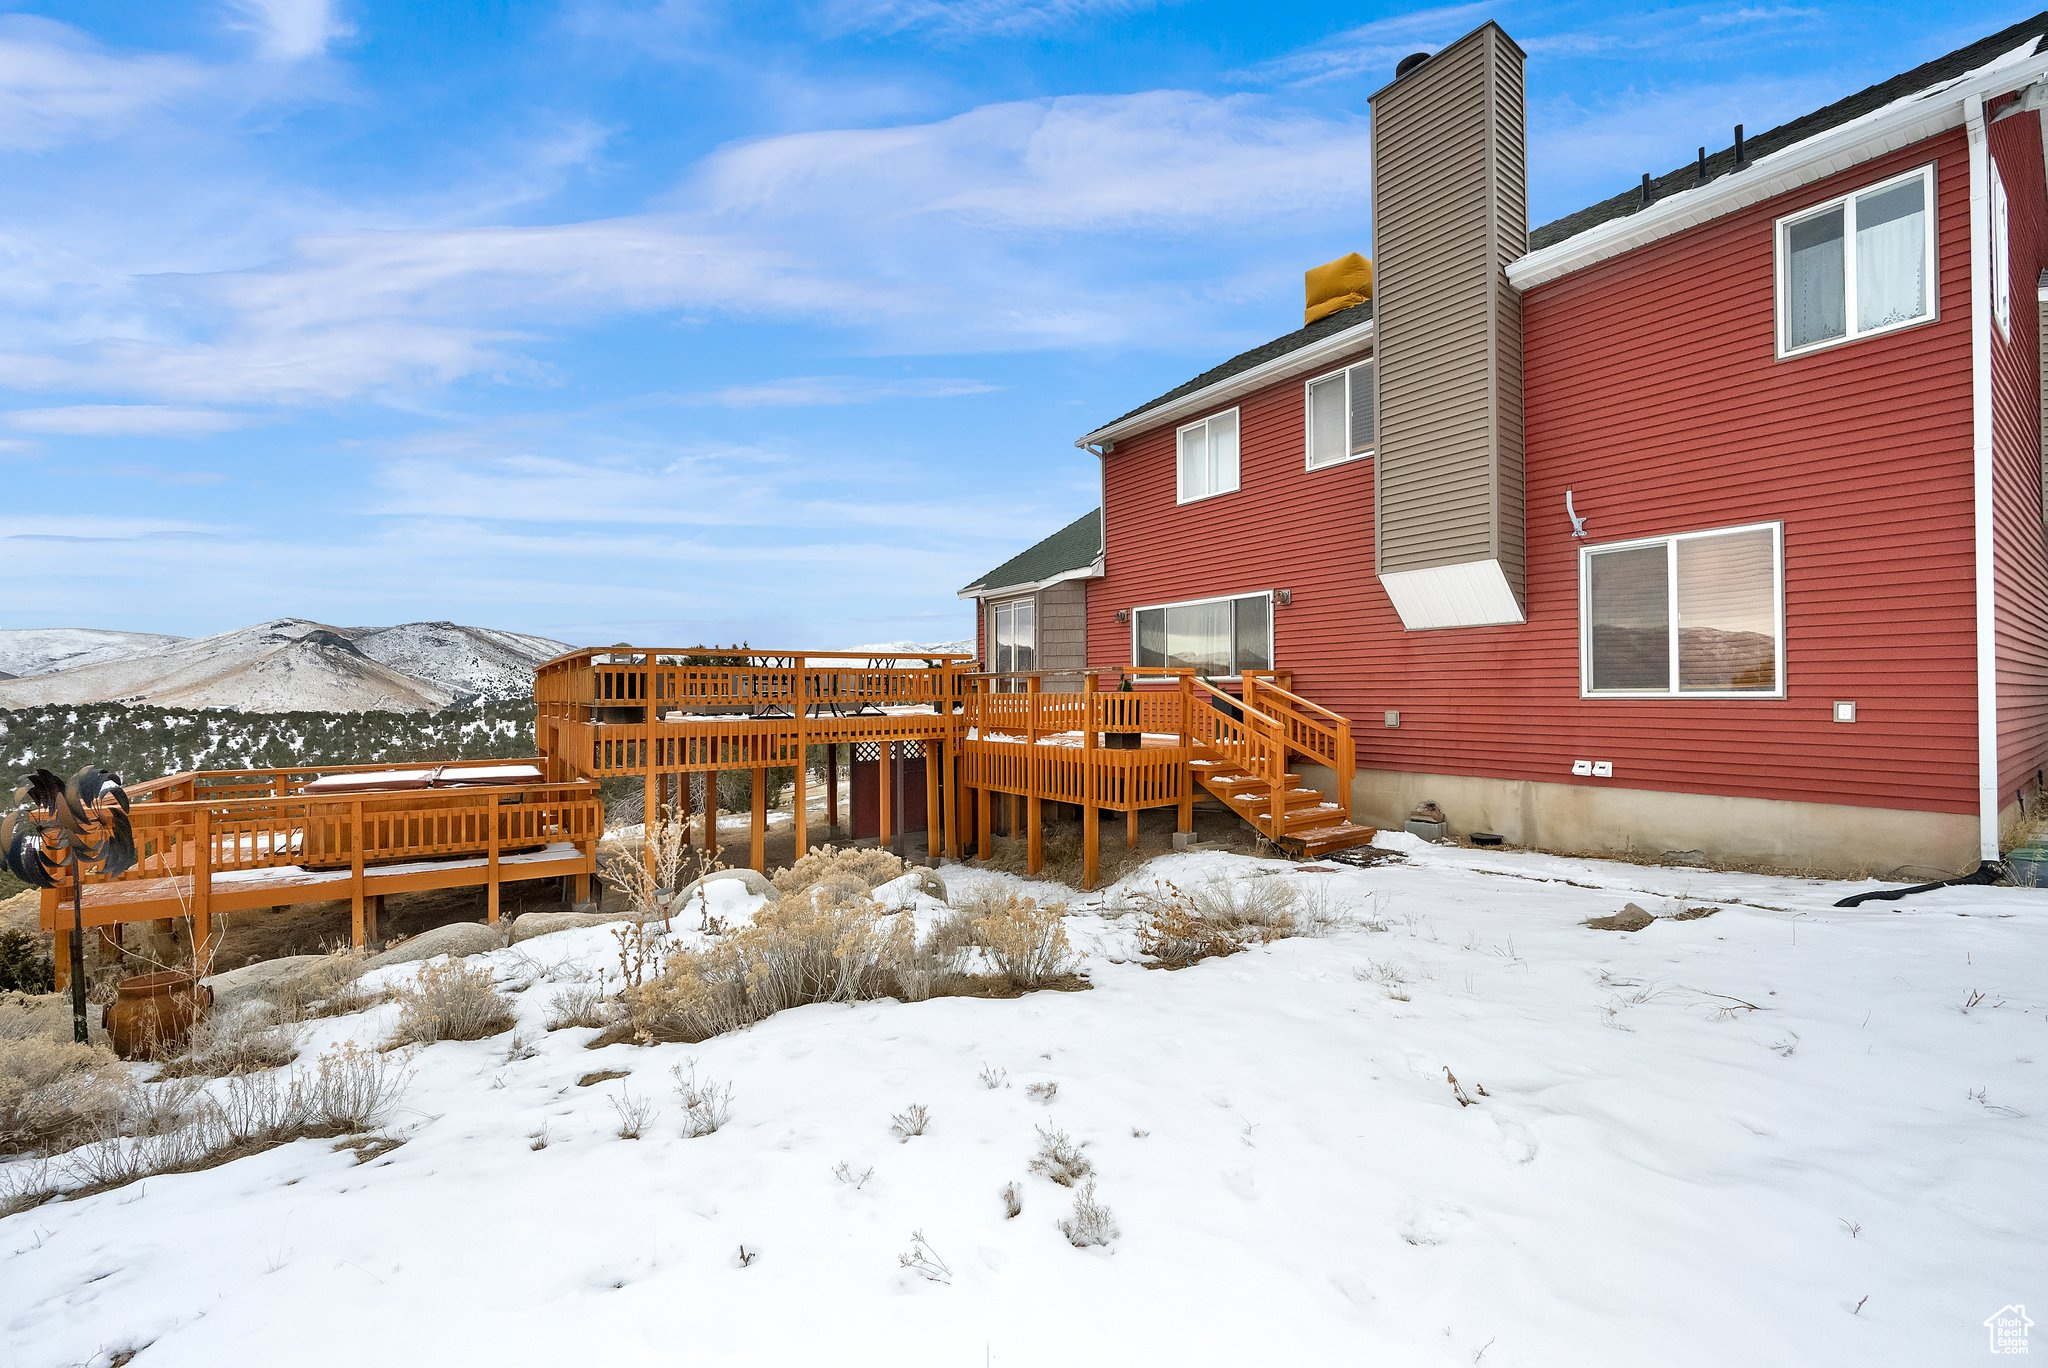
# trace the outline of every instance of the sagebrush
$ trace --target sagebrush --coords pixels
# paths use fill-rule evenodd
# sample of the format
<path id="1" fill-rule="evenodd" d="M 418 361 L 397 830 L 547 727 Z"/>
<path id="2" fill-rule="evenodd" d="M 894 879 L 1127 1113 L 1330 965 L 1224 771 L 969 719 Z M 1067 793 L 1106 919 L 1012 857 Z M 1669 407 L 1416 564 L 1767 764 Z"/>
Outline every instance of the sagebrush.
<path id="1" fill-rule="evenodd" d="M 412 982 L 396 992 L 401 1014 L 392 1041 L 394 1045 L 483 1039 L 507 1030 L 514 1024 L 514 1015 L 497 990 L 491 970 L 450 961 L 422 967 Z"/>

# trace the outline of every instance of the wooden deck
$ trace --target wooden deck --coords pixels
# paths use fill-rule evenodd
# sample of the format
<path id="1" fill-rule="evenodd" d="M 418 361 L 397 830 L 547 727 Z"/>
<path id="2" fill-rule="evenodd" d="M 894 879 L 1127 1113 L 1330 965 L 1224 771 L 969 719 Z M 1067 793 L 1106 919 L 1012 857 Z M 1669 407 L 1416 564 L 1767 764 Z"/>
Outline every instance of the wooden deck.
<path id="1" fill-rule="evenodd" d="M 324 794 L 322 786 L 352 775 L 374 784 L 393 766 L 193 773 L 135 785 L 131 816 L 139 858 L 135 867 L 114 880 L 88 880 L 84 893 L 83 924 L 100 928 L 145 922 L 188 922 L 195 955 L 204 964 L 215 944 L 215 919 L 223 915 L 308 902 L 344 900 L 351 904 L 351 940 L 360 947 L 374 934 L 377 909 L 386 895 L 460 887 L 484 888 L 487 920 L 496 923 L 503 883 L 567 877 L 586 900 L 604 818 L 593 781 L 472 783 L 507 761 L 417 765 L 442 787 L 403 786 Z M 66 973 L 72 913 L 68 888 L 44 890 L 41 925 L 56 936 L 59 973 Z M 541 769 L 544 760 L 520 762 Z"/>
<path id="2" fill-rule="evenodd" d="M 1073 691 L 1051 692 L 1042 673 L 997 676 L 973 672 L 964 656 L 883 657 L 621 647 L 570 653 L 542 666 L 536 679 L 537 739 L 551 776 L 638 776 L 650 824 L 665 812 L 689 819 L 687 774 L 745 769 L 754 775 L 751 864 L 764 867 L 766 774 L 773 767 L 793 770 L 795 850 L 808 849 L 808 755 L 823 747 L 829 774 L 843 744 L 876 748 L 885 777 L 901 749 L 915 744 L 926 758 L 927 848 L 958 858 L 991 850 L 992 811 L 998 796 L 1022 801 L 1030 870 L 1042 859 L 1043 804 L 1077 806 L 1084 829 L 1084 882 L 1093 885 L 1099 870 L 1099 819 L 1104 810 L 1127 815 L 1126 840 L 1134 841 L 1138 811 L 1175 808 L 1180 831 L 1192 831 L 1192 803 L 1206 791 L 1280 845 L 1313 853 L 1368 841 L 1373 833 L 1348 823 L 1348 798 L 1355 757 L 1348 721 L 1288 691 L 1284 674 L 1269 672 L 1244 679 L 1242 696 L 1227 693 L 1183 670 L 1153 672 L 1122 689 L 1125 670 L 1076 672 Z M 1338 777 L 1334 799 L 1304 788 L 1288 763 L 1297 758 L 1328 766 Z M 881 838 L 892 836 L 888 781 L 880 783 Z M 716 824 L 709 814 L 703 826 L 708 845 Z"/>

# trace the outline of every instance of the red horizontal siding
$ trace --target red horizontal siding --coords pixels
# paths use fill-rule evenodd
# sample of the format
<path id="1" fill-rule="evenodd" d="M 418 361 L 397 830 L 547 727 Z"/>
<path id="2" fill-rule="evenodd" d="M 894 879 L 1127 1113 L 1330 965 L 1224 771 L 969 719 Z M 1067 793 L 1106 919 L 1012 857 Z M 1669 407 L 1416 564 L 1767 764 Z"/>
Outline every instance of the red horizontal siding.
<path id="1" fill-rule="evenodd" d="M 2048 213 L 2048 191 L 2044 191 L 2040 120 L 2031 112 L 1991 123 L 1988 143 L 2008 195 L 2011 298 L 2010 336 L 1991 329 L 1993 422 L 1995 578 L 2000 792 L 2008 803 L 2048 765 L 2048 545 L 2044 545 L 2041 473 L 2039 315 L 2036 281 L 2044 262 L 2044 213 Z"/>
<path id="2" fill-rule="evenodd" d="M 1241 490 L 1191 506 L 1174 504 L 1174 432 L 1170 425 L 1120 443 L 1106 462 L 1107 573 L 1089 593 L 1090 659 L 1105 664 L 1129 659 L 1129 627 L 1114 612 L 1145 603 L 1285 587 L 1293 605 L 1276 610 L 1276 664 L 1294 671 L 1297 689 L 1355 719 L 1362 767 L 1958 812 L 1975 807 L 1966 150 L 1958 132 L 1530 291 L 1525 300 L 1529 620 L 1525 626 L 1407 633 L 1374 576 L 1371 462 L 1304 471 L 1302 377 L 1244 398 Z M 1788 698 L 1781 700 L 1584 700 L 1579 697 L 1578 551 L 1563 510 L 1568 488 L 1596 543 L 1774 519 L 1785 522 Z M 1782 363 L 1774 357 L 1773 220 L 1788 211 L 1933 160 L 1938 166 L 1939 320 Z M 1612 760 L 1614 780 L 1573 780 L 1576 758 Z M 1858 702 L 1855 725 L 1831 722 L 1836 699 Z M 1402 712 L 1398 730 L 1381 725 L 1385 709 Z"/>

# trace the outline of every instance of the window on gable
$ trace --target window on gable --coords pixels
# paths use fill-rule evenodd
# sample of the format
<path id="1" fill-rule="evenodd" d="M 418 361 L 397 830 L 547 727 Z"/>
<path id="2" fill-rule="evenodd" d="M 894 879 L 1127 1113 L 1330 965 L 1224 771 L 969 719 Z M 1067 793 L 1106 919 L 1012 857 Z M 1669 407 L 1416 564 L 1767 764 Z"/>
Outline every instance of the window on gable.
<path id="1" fill-rule="evenodd" d="M 1769 523 L 1582 550 L 1582 690 L 1585 695 L 1742 697 L 1783 695 L 1783 661 L 1781 525 Z"/>
<path id="2" fill-rule="evenodd" d="M 1191 669 L 1204 676 L 1216 678 L 1240 676 L 1244 671 L 1272 668 L 1272 620 L 1270 595 L 1258 594 L 1139 608 L 1134 612 L 1133 662 L 1139 668 Z"/>
<path id="3" fill-rule="evenodd" d="M 1781 220 L 1777 224 L 1779 354 L 1785 355 L 1895 328 L 1935 317 L 1932 167 L 1927 167 Z"/>
<path id="4" fill-rule="evenodd" d="M 1178 429 L 1177 501 L 1184 503 L 1236 490 L 1239 486 L 1239 410 L 1233 408 Z"/>
<path id="5" fill-rule="evenodd" d="M 1307 468 L 1315 469 L 1372 454 L 1374 443 L 1374 362 L 1366 361 L 1306 383 L 1307 422 Z"/>
<path id="6" fill-rule="evenodd" d="M 2011 302 L 2009 208 L 2008 195 L 1995 162 L 1991 167 L 1991 212 L 1990 274 L 1993 290 L 1993 316 L 2002 336 L 2009 338 L 2011 330 Z"/>

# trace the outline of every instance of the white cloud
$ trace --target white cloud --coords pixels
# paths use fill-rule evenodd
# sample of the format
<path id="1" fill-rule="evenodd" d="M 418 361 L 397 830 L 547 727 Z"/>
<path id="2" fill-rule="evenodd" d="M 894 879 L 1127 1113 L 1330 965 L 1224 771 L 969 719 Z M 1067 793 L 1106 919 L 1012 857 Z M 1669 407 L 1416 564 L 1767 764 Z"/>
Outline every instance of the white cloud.
<path id="1" fill-rule="evenodd" d="M 875 33 L 889 35 L 922 30 L 946 38 L 1016 37 L 1068 28 L 1098 17 L 1111 17 L 1153 8 L 1154 0 L 831 0 L 823 10 L 828 31 Z"/>
<path id="2" fill-rule="evenodd" d="M 78 139 L 108 137 L 130 126 L 138 117 L 192 91 L 206 80 L 203 68 L 182 59 L 157 55 L 128 56 L 110 52 L 75 29 L 51 21 L 24 15 L 0 16 L 0 150 L 37 151 Z"/>
<path id="3" fill-rule="evenodd" d="M 50 435 L 81 436 L 139 436 L 189 437 L 215 434 L 245 426 L 253 419 L 246 415 L 215 410 L 140 404 L 108 404 L 0 411 L 0 422 L 15 430 Z"/>
<path id="4" fill-rule="evenodd" d="M 259 54 L 269 60 L 291 63 L 322 55 L 330 43 L 354 32 L 337 14 L 335 0 L 229 0 L 229 26 L 253 33 Z"/>
<path id="5" fill-rule="evenodd" d="M 906 398 L 917 399 L 958 397 L 994 393 L 1001 387 L 980 381 L 957 379 L 874 380 L 855 376 L 806 376 L 729 386 L 684 397 L 684 402 L 735 408 L 791 408 L 837 406 Z"/>
<path id="6" fill-rule="evenodd" d="M 1469 3 L 1418 10 L 1356 26 L 1235 74 L 1239 79 L 1292 86 L 1305 86 L 1362 76 L 1378 85 L 1390 82 L 1399 59 L 1417 51 L 1434 51 L 1481 24 L 1497 7 L 1484 3 Z"/>

